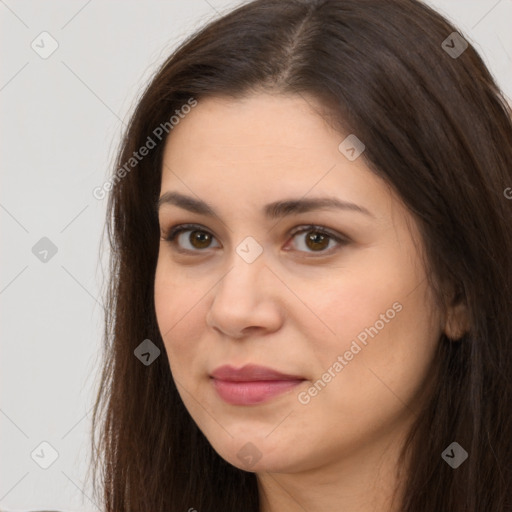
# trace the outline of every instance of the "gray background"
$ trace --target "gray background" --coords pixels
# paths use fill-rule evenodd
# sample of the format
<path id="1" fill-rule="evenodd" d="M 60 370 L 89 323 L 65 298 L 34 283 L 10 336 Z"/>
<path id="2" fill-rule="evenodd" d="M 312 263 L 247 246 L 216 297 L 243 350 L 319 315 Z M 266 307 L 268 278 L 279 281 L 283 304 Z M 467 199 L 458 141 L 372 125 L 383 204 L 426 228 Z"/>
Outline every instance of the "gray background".
<path id="1" fill-rule="evenodd" d="M 99 371 L 102 330 L 102 292 L 108 254 L 106 244 L 100 253 L 106 201 L 93 198 L 92 190 L 107 181 L 122 129 L 147 78 L 185 36 L 238 3 L 218 0 L 128 1 L 30 1 L 0 0 L 0 31 L 2 54 L 0 81 L 2 184 L 0 192 L 1 259 L 0 268 L 1 334 L 0 382 L 0 509 L 12 511 L 55 509 L 70 511 L 98 511 L 84 482 L 89 459 L 90 414 Z M 428 2 L 453 21 L 476 47 L 508 97 L 512 97 L 512 32 L 508 30 L 512 14 L 512 0 L 433 0 Z M 50 38 L 39 35 L 46 30 L 58 43 L 57 51 L 44 60 L 31 46 L 33 41 L 40 52 L 50 49 Z M 51 462 L 51 448 L 39 445 L 46 440 L 58 453 L 58 458 L 45 470 L 39 465 Z M 58 251 L 45 253 L 43 237 L 48 238 Z"/>

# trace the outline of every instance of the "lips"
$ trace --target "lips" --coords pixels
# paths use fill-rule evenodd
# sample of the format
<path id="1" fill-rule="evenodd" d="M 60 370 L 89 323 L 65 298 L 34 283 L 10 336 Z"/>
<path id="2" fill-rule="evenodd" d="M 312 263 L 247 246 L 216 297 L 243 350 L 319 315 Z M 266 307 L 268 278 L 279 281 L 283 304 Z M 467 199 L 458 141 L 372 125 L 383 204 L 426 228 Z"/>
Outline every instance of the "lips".
<path id="1" fill-rule="evenodd" d="M 235 382 L 273 381 L 287 381 L 306 380 L 301 376 L 281 373 L 270 368 L 252 364 L 248 364 L 239 369 L 233 367 L 228 365 L 220 366 L 211 373 L 211 377 L 219 380 Z"/>
<path id="2" fill-rule="evenodd" d="M 239 406 L 245 406 L 256 405 L 265 402 L 294 388 L 306 380 L 301 376 L 282 373 L 267 367 L 252 365 L 246 365 L 239 369 L 226 365 L 215 369 L 210 376 L 214 388 L 220 397 L 222 399 L 229 404 Z"/>

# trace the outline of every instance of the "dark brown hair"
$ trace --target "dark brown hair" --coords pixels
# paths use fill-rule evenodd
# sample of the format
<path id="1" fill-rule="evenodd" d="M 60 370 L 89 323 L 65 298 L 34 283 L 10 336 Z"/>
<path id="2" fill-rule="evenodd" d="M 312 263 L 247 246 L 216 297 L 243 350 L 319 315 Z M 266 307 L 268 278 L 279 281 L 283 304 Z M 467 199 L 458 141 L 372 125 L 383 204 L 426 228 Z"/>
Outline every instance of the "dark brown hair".
<path id="1" fill-rule="evenodd" d="M 214 21 L 184 42 L 162 65 L 140 98 L 125 134 L 115 167 L 120 169 L 162 124 L 193 97 L 199 102 L 210 95 L 238 98 L 260 91 L 289 95 L 302 94 L 319 99 L 325 114 L 343 133 L 354 133 L 367 146 L 363 156 L 369 167 L 395 189 L 418 223 L 422 236 L 431 285 L 442 308 L 449 304 L 448 285 L 467 308 L 470 328 L 460 340 L 440 339 L 432 373 L 432 390 L 403 450 L 409 461 L 402 512 L 512 512 L 512 203 L 503 192 L 512 185 L 512 110 L 471 43 L 459 56 L 452 55 L 443 43 L 456 29 L 438 13 L 416 0 L 255 0 Z M 193 508 L 200 512 L 255 512 L 260 509 L 256 474 L 236 468 L 221 458 L 212 448 L 185 408 L 176 389 L 156 319 L 153 292 L 160 233 L 155 207 L 160 191 L 164 138 L 122 178 L 117 173 L 108 202 L 108 236 L 111 247 L 110 280 L 106 297 L 105 360 L 93 418 L 93 451 L 95 483 L 100 469 L 102 499 L 108 512 L 178 512 Z M 458 469 L 452 469 L 440 456 L 454 440 L 468 452 L 469 457 Z M 163 354 L 147 367 L 134 356 L 135 348 L 149 338 Z"/>

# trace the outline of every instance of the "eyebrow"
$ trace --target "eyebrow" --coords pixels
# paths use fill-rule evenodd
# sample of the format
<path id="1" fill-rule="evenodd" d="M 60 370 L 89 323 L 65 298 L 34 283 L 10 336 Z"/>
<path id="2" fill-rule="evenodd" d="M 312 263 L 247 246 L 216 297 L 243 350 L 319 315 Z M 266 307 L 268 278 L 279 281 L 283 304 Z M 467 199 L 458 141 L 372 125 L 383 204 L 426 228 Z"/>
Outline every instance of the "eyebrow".
<path id="1" fill-rule="evenodd" d="M 274 219 L 315 210 L 324 209 L 339 209 L 361 213 L 374 218 L 376 217 L 367 209 L 354 203 L 341 200 L 334 197 L 317 197 L 319 198 L 302 199 L 289 199 L 273 202 L 264 206 L 263 211 L 265 216 L 270 219 Z M 157 213 L 163 205 L 174 205 L 194 213 L 209 216 L 218 216 L 213 207 L 209 204 L 201 200 L 172 191 L 167 191 L 158 200 L 156 204 Z"/>

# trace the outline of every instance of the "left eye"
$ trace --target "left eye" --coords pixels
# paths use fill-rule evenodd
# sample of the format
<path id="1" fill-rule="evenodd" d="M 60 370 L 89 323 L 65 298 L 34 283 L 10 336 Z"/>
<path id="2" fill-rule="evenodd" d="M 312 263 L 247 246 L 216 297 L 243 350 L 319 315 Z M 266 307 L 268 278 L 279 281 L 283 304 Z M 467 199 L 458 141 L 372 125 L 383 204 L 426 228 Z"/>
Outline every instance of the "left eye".
<path id="1" fill-rule="evenodd" d="M 330 249 L 334 246 L 338 245 L 342 246 L 347 244 L 348 240 L 340 235 L 332 233 L 318 226 L 307 226 L 293 231 L 290 235 L 294 236 L 305 234 L 306 236 L 302 238 L 302 247 L 311 250 L 305 252 L 331 252 L 325 250 L 326 248 Z M 331 241 L 333 244 L 329 247 Z"/>
<path id="2" fill-rule="evenodd" d="M 210 243 L 215 237 L 201 226 L 192 224 L 193 225 L 179 225 L 170 229 L 163 239 L 175 246 L 178 245 L 179 240 L 188 242 L 189 247 L 176 249 L 180 252 L 200 252 L 201 249 L 211 249 Z M 299 228 L 289 233 L 294 237 L 301 234 L 306 234 L 307 236 L 303 238 L 302 247 L 310 250 L 305 252 L 317 252 L 326 253 L 326 248 L 331 249 L 330 242 L 334 242 L 333 245 L 347 245 L 348 239 L 340 235 L 328 231 L 324 228 L 317 226 L 311 225 Z M 183 237 L 182 235 L 189 232 L 191 235 Z M 303 249 L 299 248 L 300 252 Z"/>

